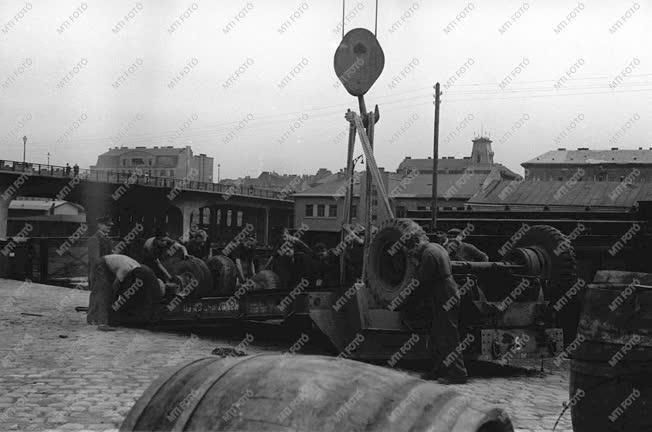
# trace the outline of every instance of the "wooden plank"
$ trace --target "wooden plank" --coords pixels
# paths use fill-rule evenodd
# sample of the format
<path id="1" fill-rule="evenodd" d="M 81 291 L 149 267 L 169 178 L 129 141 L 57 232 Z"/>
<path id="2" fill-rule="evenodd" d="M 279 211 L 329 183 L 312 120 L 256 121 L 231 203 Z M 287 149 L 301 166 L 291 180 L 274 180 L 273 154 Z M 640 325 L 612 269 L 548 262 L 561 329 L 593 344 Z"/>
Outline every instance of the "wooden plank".
<path id="1" fill-rule="evenodd" d="M 379 194 L 382 198 L 382 201 L 390 218 L 395 218 L 389 202 L 386 190 L 376 163 L 372 148 L 368 138 L 360 116 L 354 114 L 354 119 L 357 131 L 361 141 L 367 164 L 371 171 L 372 177 L 376 184 Z"/>

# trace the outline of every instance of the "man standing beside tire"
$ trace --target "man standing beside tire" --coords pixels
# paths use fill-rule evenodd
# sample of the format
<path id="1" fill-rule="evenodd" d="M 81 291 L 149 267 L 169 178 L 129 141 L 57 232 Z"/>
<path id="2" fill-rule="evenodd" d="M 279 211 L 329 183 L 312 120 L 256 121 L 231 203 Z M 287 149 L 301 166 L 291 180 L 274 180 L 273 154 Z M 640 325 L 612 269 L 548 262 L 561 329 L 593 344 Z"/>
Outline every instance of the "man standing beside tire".
<path id="1" fill-rule="evenodd" d="M 421 242 L 412 249 L 411 258 L 417 262 L 417 275 L 419 282 L 419 294 L 423 296 L 432 296 L 432 322 L 430 339 L 433 355 L 433 369 L 428 375 L 428 379 L 435 379 L 446 384 L 461 384 L 466 382 L 468 376 L 461 353 L 459 352 L 460 340 L 458 330 L 459 309 L 457 301 L 449 308 L 451 298 L 459 296 L 457 285 L 452 275 L 452 269 L 449 256 L 445 248 L 437 243 Z"/>

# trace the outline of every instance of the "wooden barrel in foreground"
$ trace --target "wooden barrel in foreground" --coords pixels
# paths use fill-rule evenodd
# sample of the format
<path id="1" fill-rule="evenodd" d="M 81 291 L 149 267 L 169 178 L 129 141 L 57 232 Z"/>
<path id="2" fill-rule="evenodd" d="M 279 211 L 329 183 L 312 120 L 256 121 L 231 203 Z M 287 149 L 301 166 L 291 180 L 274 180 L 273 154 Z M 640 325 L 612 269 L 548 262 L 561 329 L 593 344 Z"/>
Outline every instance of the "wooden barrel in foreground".
<path id="1" fill-rule="evenodd" d="M 652 274 L 615 271 L 600 271 L 586 290 L 576 339 L 569 348 L 571 359 L 570 392 L 572 424 L 575 432 L 630 431 L 652 431 L 652 332 L 652 289 L 645 286 L 652 286 Z"/>
<path id="2" fill-rule="evenodd" d="M 511 421 L 503 410 L 486 406 L 464 396 L 446 386 L 422 380 L 397 371 L 354 361 L 322 356 L 282 355 L 259 355 L 255 356 L 223 359 L 213 357 L 196 360 L 181 366 L 161 376 L 147 389 L 128 414 L 121 427 L 121 431 L 305 431 L 313 432 L 338 431 L 392 431 L 513 432 Z"/>

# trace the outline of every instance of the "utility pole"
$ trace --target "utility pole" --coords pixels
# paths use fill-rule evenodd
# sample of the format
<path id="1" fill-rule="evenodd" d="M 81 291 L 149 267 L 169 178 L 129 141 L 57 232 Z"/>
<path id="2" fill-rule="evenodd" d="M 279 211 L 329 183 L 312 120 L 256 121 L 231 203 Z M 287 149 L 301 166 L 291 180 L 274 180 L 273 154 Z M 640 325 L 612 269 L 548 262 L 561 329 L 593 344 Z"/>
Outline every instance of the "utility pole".
<path id="1" fill-rule="evenodd" d="M 24 149 L 23 154 L 23 168 L 25 168 L 26 156 L 26 145 L 27 137 L 25 136 L 23 136 Z"/>
<path id="2" fill-rule="evenodd" d="M 436 230 L 437 220 L 437 180 L 438 158 L 439 132 L 439 122 L 440 100 L 440 84 L 438 81 L 434 87 L 435 91 L 435 103 L 434 101 L 435 108 L 434 127 L 433 150 L 433 163 L 432 186 L 431 211 L 432 216 L 431 223 L 431 227 L 433 234 Z"/>

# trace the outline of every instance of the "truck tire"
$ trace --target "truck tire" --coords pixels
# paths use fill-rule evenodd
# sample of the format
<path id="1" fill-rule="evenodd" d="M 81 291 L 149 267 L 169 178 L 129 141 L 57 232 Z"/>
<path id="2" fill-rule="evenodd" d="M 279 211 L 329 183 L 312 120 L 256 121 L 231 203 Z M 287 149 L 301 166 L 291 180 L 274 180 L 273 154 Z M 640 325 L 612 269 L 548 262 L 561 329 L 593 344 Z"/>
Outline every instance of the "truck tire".
<path id="1" fill-rule="evenodd" d="M 385 222 L 381 225 L 371 241 L 367 261 L 368 290 L 383 308 L 389 306 L 403 290 L 407 288 L 417 276 L 417 268 L 413 260 L 408 258 L 409 254 L 419 243 L 428 242 L 428 237 L 421 227 L 413 221 L 408 219 L 392 219 Z"/>
<path id="2" fill-rule="evenodd" d="M 280 277 L 276 273 L 271 270 L 262 270 L 254 275 L 252 279 L 254 286 L 253 291 L 273 290 L 281 288 Z"/>
<path id="3" fill-rule="evenodd" d="M 566 236 L 556 228 L 546 225 L 535 225 L 528 228 L 518 240 L 514 244 L 511 250 L 506 254 L 506 258 L 513 256 L 515 249 L 528 247 L 535 248 L 543 253 L 544 259 L 544 264 L 542 270 L 542 277 L 550 281 L 550 286 L 549 299 L 555 301 L 565 294 L 568 289 L 574 284 L 577 278 L 576 271 L 576 258 L 574 250 Z"/>
<path id="4" fill-rule="evenodd" d="M 213 287 L 213 291 L 219 295 L 230 295 L 234 293 L 236 285 L 237 271 L 235 264 L 230 258 L 222 254 L 218 254 L 211 257 L 207 258 L 206 263 L 211 273 Z"/>
<path id="5" fill-rule="evenodd" d="M 172 276 L 185 274 L 188 279 L 197 281 L 196 286 L 192 290 L 187 297 L 189 299 L 196 299 L 212 295 L 212 282 L 210 270 L 202 260 L 193 256 L 189 256 L 187 259 L 175 260 L 171 264 L 163 263 Z"/>
<path id="6" fill-rule="evenodd" d="M 544 257 L 541 272 L 542 277 L 549 281 L 549 289 L 544 292 L 546 299 L 550 301 L 550 305 L 555 305 L 560 298 L 566 295 L 567 291 L 576 283 L 577 279 L 575 251 L 567 237 L 561 232 L 555 228 L 547 225 L 532 225 L 514 244 L 513 249 L 506 254 L 506 259 L 514 255 L 514 249 L 531 247 L 536 250 Z M 579 316 L 580 300 L 581 296 L 574 296 L 565 306 L 555 313 L 557 325 L 563 328 L 565 344 L 570 344 L 575 337 Z"/>

